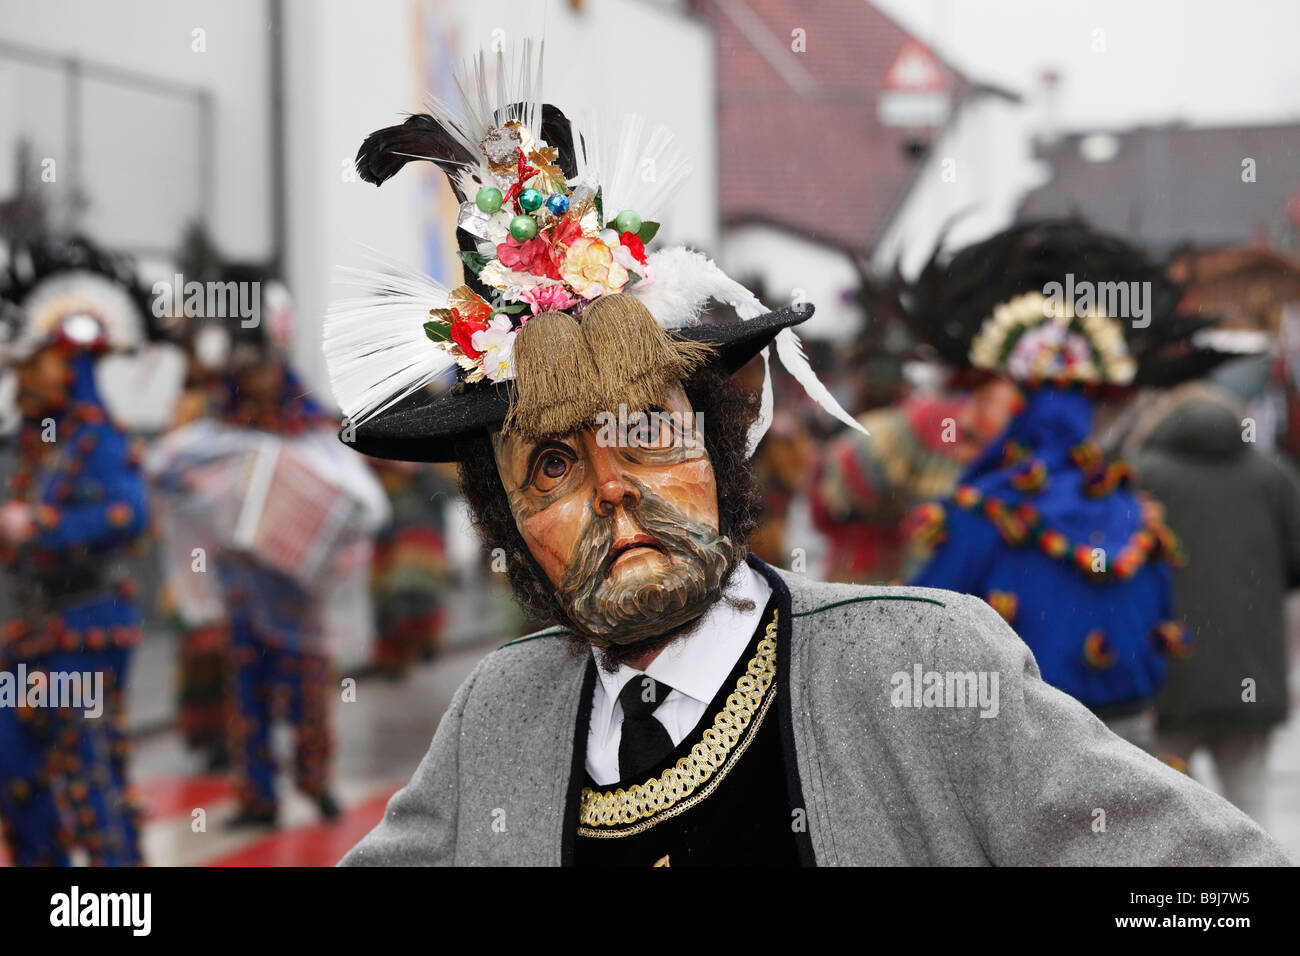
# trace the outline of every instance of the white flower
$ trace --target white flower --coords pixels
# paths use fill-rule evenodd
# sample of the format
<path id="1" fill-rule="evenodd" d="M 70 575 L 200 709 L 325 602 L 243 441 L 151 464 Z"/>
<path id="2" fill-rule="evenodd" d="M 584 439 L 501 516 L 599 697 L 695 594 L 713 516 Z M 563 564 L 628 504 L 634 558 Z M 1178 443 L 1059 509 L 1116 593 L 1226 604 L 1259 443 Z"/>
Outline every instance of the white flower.
<path id="1" fill-rule="evenodd" d="M 522 292 L 542 286 L 553 285 L 562 285 L 561 281 L 541 276 L 536 276 L 529 273 L 511 270 L 502 264 L 499 259 L 492 259 L 479 274 L 480 281 L 489 286 L 503 292 L 506 299 L 517 302 Z"/>
<path id="2" fill-rule="evenodd" d="M 488 324 L 488 328 L 474 332 L 471 338 L 471 346 L 482 353 L 481 360 L 485 375 L 494 383 L 514 378 L 513 359 L 513 347 L 517 332 L 513 330 L 510 318 L 504 315 L 496 315 Z"/>
<path id="3" fill-rule="evenodd" d="M 620 243 L 615 244 L 612 248 L 614 261 L 631 271 L 640 274 L 646 271 L 648 267 L 640 262 L 634 257 L 629 249 Z"/>
<path id="4" fill-rule="evenodd" d="M 473 200 L 461 204 L 458 215 L 458 226 L 478 238 L 491 243 L 493 248 L 509 239 L 509 226 L 512 216 L 505 208 L 490 216 L 478 209 Z"/>
<path id="5" fill-rule="evenodd" d="M 511 238 L 509 231 L 509 224 L 513 217 L 511 213 L 504 207 L 489 218 L 483 226 L 483 237 L 497 245 L 507 241 Z"/>

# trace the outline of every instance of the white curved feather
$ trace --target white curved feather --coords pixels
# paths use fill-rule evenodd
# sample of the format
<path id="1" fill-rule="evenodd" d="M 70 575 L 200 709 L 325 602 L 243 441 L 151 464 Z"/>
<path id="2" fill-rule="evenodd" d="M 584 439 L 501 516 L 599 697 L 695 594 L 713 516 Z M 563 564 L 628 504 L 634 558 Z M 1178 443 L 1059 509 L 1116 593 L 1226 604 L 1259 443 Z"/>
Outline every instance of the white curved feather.
<path id="1" fill-rule="evenodd" d="M 481 50 L 473 59 L 464 62 L 452 72 L 458 95 L 454 101 L 427 94 L 426 108 L 459 142 L 472 155 L 481 156 L 480 143 L 493 125 L 513 119 L 521 122 L 539 136 L 544 42 L 526 38 L 518 46 L 514 59 L 507 59 L 503 48 L 496 52 L 494 61 L 495 84 L 489 83 L 487 54 Z"/>
<path id="2" fill-rule="evenodd" d="M 637 212 L 644 221 L 657 221 L 675 198 L 680 187 L 691 171 L 670 130 L 661 124 L 647 129 L 645 116 L 633 113 L 623 116 L 617 139 L 611 143 L 604 138 L 602 124 L 590 114 L 584 118 L 581 134 L 586 143 L 585 155 L 580 157 L 579 180 L 593 189 L 600 186 L 604 218 L 609 221 L 625 208 Z"/>
<path id="3" fill-rule="evenodd" d="M 675 246 L 656 251 L 647 257 L 648 264 L 654 271 L 654 281 L 635 284 L 630 293 L 641 300 L 664 328 L 671 329 L 696 325 L 702 307 L 711 299 L 730 304 L 742 319 L 754 318 L 769 311 L 746 287 L 727 276 L 713 261 L 701 253 L 682 246 Z"/>
<path id="4" fill-rule="evenodd" d="M 770 348 L 765 346 L 761 353 L 764 365 L 764 373 L 759 414 L 750 428 L 747 438 L 746 458 L 752 458 L 756 451 L 759 444 L 769 428 L 774 417 L 774 400 L 773 387 L 771 382 L 769 356 Z"/>
<path id="5" fill-rule="evenodd" d="M 423 273 L 391 266 L 384 271 L 345 268 L 339 270 L 340 278 L 372 290 L 370 294 L 336 302 L 330 308 L 324 321 L 323 346 L 334 396 L 349 424 L 359 424 L 424 386 L 455 363 L 452 357 L 429 340 L 423 330 L 430 309 L 447 307 L 448 289 Z"/>
<path id="6" fill-rule="evenodd" d="M 801 347 L 799 339 L 791 328 L 782 329 L 775 339 L 777 354 L 783 366 L 799 383 L 810 398 L 835 418 L 864 434 L 869 434 L 865 428 L 843 409 L 823 383 L 818 379 Z"/>

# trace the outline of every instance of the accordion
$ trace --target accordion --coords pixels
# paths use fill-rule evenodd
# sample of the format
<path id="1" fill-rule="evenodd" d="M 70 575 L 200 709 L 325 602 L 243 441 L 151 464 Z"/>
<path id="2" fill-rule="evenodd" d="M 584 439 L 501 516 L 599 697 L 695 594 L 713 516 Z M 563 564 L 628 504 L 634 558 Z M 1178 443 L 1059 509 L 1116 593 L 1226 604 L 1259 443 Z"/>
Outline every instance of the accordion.
<path id="1" fill-rule="evenodd" d="M 228 537 L 223 543 L 227 547 L 247 554 L 258 562 L 308 585 L 317 580 L 340 546 L 357 533 L 361 507 L 308 450 L 292 442 L 265 435 L 243 458 L 233 501 L 235 506 Z"/>

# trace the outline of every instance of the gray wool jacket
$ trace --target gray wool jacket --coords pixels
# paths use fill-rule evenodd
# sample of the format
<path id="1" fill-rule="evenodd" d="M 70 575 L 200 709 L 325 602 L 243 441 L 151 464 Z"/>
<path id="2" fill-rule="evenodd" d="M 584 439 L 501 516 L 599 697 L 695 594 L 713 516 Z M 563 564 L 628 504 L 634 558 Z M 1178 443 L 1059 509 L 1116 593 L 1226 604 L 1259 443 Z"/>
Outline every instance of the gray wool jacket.
<path id="1" fill-rule="evenodd" d="M 792 817 L 805 865 L 1023 865 L 1288 864 L 1284 853 L 1254 822 L 1212 792 L 1115 736 L 1083 706 L 1042 682 L 1030 650 L 986 603 L 970 596 L 932 589 L 871 587 L 818 583 L 750 559 L 778 594 L 777 700 Z M 509 644 L 486 657 L 459 688 L 414 776 L 391 800 L 381 823 L 344 857 L 342 865 L 564 865 L 571 860 L 594 668 L 590 654 L 575 654 L 567 637 L 551 629 Z M 901 674 L 913 679 L 920 672 L 984 674 L 983 706 L 959 706 L 956 694 L 911 694 Z"/>

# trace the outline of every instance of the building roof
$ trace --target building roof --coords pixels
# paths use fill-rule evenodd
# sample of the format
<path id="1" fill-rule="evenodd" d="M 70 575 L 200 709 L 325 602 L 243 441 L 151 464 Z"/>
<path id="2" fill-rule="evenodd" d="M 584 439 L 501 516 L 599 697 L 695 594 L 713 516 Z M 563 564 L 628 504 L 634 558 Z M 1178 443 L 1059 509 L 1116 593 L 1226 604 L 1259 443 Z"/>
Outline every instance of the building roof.
<path id="1" fill-rule="evenodd" d="M 1300 124 L 1239 127 L 1197 128 L 1176 124 L 1110 133 L 1074 133 L 1038 150 L 1052 168 L 1052 179 L 1024 197 L 1019 214 L 1028 218 L 1078 213 L 1099 228 L 1120 233 L 1151 247 L 1168 249 L 1187 243 L 1203 246 L 1234 245 L 1293 233 L 1300 218 Z M 1254 160 L 1253 181 L 1243 181 L 1244 161 Z"/>
<path id="2" fill-rule="evenodd" d="M 1187 285 L 1186 306 L 1208 313 L 1221 314 L 1220 329 L 1259 329 L 1277 333 L 1281 325 L 1283 309 L 1290 304 L 1300 303 L 1300 256 L 1273 249 L 1254 247 L 1234 247 L 1214 249 L 1189 249 L 1178 255 L 1169 266 L 1170 277 Z"/>
<path id="3" fill-rule="evenodd" d="M 911 34 L 863 0 L 694 0 L 695 10 L 715 25 L 718 56 L 720 199 L 724 226 L 763 222 L 856 253 L 868 254 L 884 231 L 911 184 L 920 164 L 904 155 L 909 142 L 926 141 L 937 131 L 884 125 L 878 117 L 878 98 L 886 86 L 886 75 L 905 46 L 924 51 L 940 69 L 933 80 L 949 92 L 954 111 L 964 95 L 990 88 L 975 86 Z"/>

